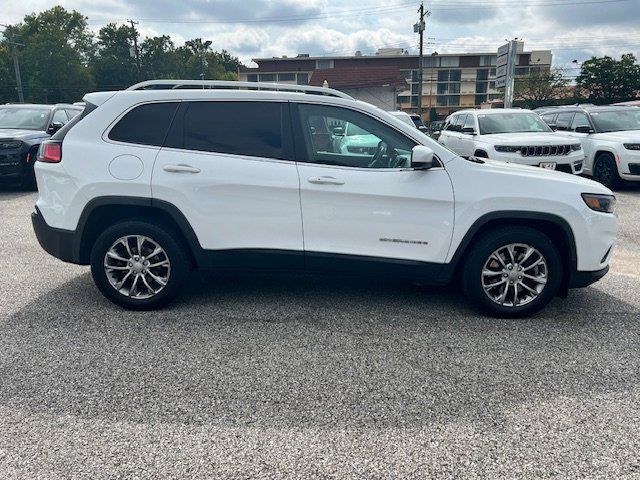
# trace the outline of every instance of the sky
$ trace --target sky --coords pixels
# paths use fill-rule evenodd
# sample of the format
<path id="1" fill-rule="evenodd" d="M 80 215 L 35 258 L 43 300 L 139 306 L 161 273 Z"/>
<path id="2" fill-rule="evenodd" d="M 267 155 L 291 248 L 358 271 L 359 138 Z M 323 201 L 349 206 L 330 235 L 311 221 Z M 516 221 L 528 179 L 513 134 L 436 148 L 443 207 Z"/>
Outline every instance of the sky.
<path id="1" fill-rule="evenodd" d="M 121 23 L 128 19 L 136 20 L 142 36 L 169 34 L 177 45 L 191 38 L 201 37 L 212 41 L 214 50 L 225 49 L 237 56 L 247 65 L 255 58 L 307 53 L 313 55 L 351 55 L 358 49 L 364 54 L 373 54 L 379 47 L 400 47 L 417 54 L 418 36 L 412 31 L 418 17 L 419 0 L 310 0 L 60 0 L 59 4 L 70 10 L 75 9 L 87 16 L 90 28 L 95 31 L 109 22 Z M 424 3 L 430 14 L 426 22 L 425 53 L 478 52 L 494 52 L 505 40 L 517 37 L 525 41 L 525 49 L 552 49 L 555 66 L 564 68 L 567 76 L 578 74 L 579 63 L 593 56 L 609 55 L 619 58 L 622 53 L 632 52 L 640 59 L 640 0 L 441 0 Z M 52 7 L 50 0 L 3 0 L 2 23 L 16 23 L 26 15 Z"/>

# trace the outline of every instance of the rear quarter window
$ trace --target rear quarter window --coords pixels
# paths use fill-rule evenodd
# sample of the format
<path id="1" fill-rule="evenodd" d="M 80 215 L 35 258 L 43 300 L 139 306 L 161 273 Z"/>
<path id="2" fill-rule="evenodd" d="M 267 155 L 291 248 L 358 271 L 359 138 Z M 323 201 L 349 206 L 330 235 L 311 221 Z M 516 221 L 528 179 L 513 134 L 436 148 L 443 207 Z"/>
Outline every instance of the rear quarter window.
<path id="1" fill-rule="evenodd" d="M 142 145 L 158 146 L 162 146 L 176 111 L 179 105 L 178 101 L 146 104 L 135 107 L 124 115 L 109 132 L 108 137 L 111 140 Z"/>

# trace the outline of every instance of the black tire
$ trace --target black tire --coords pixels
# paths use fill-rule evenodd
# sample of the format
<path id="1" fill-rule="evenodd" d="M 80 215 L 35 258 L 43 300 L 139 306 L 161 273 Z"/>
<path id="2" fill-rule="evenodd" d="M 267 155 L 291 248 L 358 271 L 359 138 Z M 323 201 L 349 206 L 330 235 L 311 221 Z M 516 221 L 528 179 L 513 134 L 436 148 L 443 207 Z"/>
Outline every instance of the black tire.
<path id="1" fill-rule="evenodd" d="M 512 227 L 502 227 L 485 233 L 475 242 L 464 263 L 463 283 L 464 291 L 472 302 L 483 311 L 493 316 L 504 318 L 512 318 L 525 317 L 533 314 L 549 303 L 557 294 L 561 286 L 563 275 L 563 265 L 557 248 L 546 235 L 532 228 L 516 226 Z M 536 298 L 523 289 L 520 282 L 527 282 L 527 285 L 536 287 L 539 283 L 531 283 L 531 280 L 520 280 L 514 277 L 515 286 L 510 286 L 505 290 L 500 286 L 498 291 L 505 291 L 513 298 L 512 293 L 519 292 L 528 296 L 532 299 L 523 299 L 521 305 L 510 300 L 515 305 L 507 305 L 498 303 L 490 297 L 483 287 L 483 271 L 486 263 L 495 251 L 510 244 L 522 244 L 533 247 L 545 259 L 547 269 L 544 273 L 546 284 L 542 285 Z M 535 258 L 531 257 L 530 264 L 527 260 L 521 264 L 527 270 Z M 504 273 L 498 275 L 496 281 L 509 282 L 509 278 L 503 279 Z M 519 259 L 515 266 L 520 266 Z M 505 270 L 511 262 L 507 262 Z M 510 268 L 508 276 L 512 274 Z"/>
<path id="2" fill-rule="evenodd" d="M 92 276 L 96 285 L 103 295 L 116 304 L 127 309 L 138 310 L 151 310 L 163 307 L 175 298 L 183 285 L 190 270 L 191 262 L 186 247 L 180 240 L 179 234 L 161 226 L 143 221 L 131 220 L 113 225 L 106 229 L 97 239 L 92 247 L 90 259 Z M 154 242 L 164 250 L 161 257 L 154 258 L 162 260 L 168 259 L 170 267 L 161 272 L 166 273 L 168 270 L 166 285 L 150 282 L 153 289 L 158 291 L 148 298 L 134 298 L 118 291 L 111 282 L 104 265 L 107 253 L 117 240 L 123 237 L 141 235 L 151 240 L 142 246 L 143 254 L 149 255 L 150 245 Z M 136 253 L 135 241 L 132 247 L 132 254 Z M 121 262 L 120 265 L 126 266 L 128 262 Z M 156 269 L 155 274 L 160 275 Z M 129 288 L 135 292 L 135 288 Z"/>
<path id="3" fill-rule="evenodd" d="M 611 154 L 605 153 L 601 153 L 596 158 L 594 163 L 593 176 L 594 179 L 608 188 L 613 190 L 618 187 L 621 181 L 615 161 Z"/>

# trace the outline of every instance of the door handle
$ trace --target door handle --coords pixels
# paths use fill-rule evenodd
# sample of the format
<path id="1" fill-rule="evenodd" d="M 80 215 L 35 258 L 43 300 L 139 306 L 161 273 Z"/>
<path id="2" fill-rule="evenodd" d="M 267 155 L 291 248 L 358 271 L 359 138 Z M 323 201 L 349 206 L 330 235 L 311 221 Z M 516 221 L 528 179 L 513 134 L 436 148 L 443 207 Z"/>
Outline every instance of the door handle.
<path id="1" fill-rule="evenodd" d="M 199 173 L 202 171 L 198 168 L 187 165 L 179 164 L 181 165 L 167 165 L 163 166 L 163 170 L 169 173 Z"/>
<path id="2" fill-rule="evenodd" d="M 312 177 L 308 179 L 308 183 L 319 184 L 342 185 L 344 185 L 344 181 L 342 181 L 333 177 L 327 176 L 322 176 L 320 177 Z"/>

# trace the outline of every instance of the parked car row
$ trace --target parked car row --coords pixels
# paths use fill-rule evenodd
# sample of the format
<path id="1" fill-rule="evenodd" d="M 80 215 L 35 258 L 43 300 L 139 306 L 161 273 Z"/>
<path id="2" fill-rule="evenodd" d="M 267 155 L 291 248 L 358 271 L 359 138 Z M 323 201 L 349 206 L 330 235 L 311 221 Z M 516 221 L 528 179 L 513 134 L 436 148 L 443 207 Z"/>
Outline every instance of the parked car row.
<path id="1" fill-rule="evenodd" d="M 536 114 L 528 110 L 514 109 L 496 109 L 494 110 L 460 110 L 449 117 L 439 137 L 439 142 L 453 151 L 464 157 L 472 156 L 507 162 L 540 167 L 575 174 L 582 172 L 585 155 L 579 141 L 573 138 L 558 135 Z"/>
<path id="2" fill-rule="evenodd" d="M 0 183 L 21 185 L 26 188 L 35 186 L 33 167 L 40 144 L 65 125 L 70 120 L 83 111 L 83 106 L 67 104 L 48 105 L 28 104 L 9 104 L 0 106 Z"/>
<path id="3" fill-rule="evenodd" d="M 65 261 L 90 266 L 94 281 L 105 297 L 126 308 L 149 309 L 164 306 L 176 296 L 192 268 L 305 271 L 346 274 L 378 274 L 394 280 L 409 278 L 432 284 L 447 284 L 458 278 L 471 302 L 493 315 L 512 317 L 530 315 L 570 289 L 587 286 L 606 274 L 616 236 L 615 198 L 607 187 L 585 178 L 478 158 L 481 153 L 516 155 L 579 170 L 580 143 L 573 139 L 563 140 L 535 115 L 524 112 L 481 113 L 463 111 L 451 118 L 444 132 L 478 136 L 466 160 L 397 117 L 336 90 L 317 87 L 228 82 L 167 80 L 144 82 L 125 91 L 86 94 L 86 109 L 41 145 L 35 170 L 39 193 L 32 219 L 38 241 L 47 252 Z M 508 141 L 508 135 L 521 135 L 522 141 Z"/>
<path id="4" fill-rule="evenodd" d="M 585 154 L 584 173 L 610 188 L 614 189 L 623 181 L 640 181 L 640 108 L 620 106 L 589 106 L 564 107 L 545 110 L 540 117 L 552 128 L 563 136 L 572 138 L 579 141 Z"/>

